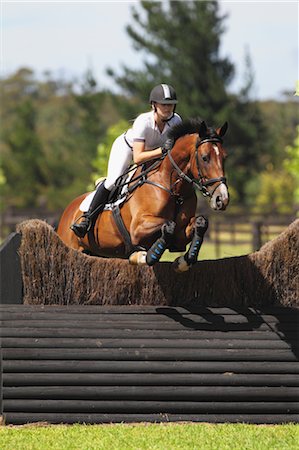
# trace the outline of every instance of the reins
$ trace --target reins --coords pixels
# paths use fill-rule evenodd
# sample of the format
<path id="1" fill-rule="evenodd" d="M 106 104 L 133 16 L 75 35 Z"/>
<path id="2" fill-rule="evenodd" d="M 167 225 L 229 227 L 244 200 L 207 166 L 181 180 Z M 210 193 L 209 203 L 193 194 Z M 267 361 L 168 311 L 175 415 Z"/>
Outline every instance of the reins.
<path id="1" fill-rule="evenodd" d="M 226 184 L 226 177 L 218 177 L 205 180 L 200 171 L 199 157 L 198 150 L 199 146 L 207 142 L 222 143 L 222 139 L 219 137 L 211 137 L 200 140 L 196 143 L 196 151 L 195 155 L 198 174 L 198 178 L 192 178 L 183 172 L 172 157 L 171 152 L 174 147 L 171 148 L 166 154 L 159 158 L 154 160 L 154 162 L 148 168 L 143 170 L 140 174 L 128 181 L 118 184 L 118 188 L 131 184 L 128 188 L 129 193 L 133 192 L 138 187 L 146 183 L 157 187 L 165 191 L 172 196 L 176 196 L 177 195 L 172 189 L 178 180 L 168 188 L 159 183 L 152 181 L 147 178 L 147 175 L 160 165 L 167 155 L 169 160 L 181 179 L 192 185 L 200 191 L 203 196 L 211 198 L 220 184 Z M 211 192 L 206 188 L 216 183 L 220 182 Z M 124 175 L 129 173 L 136 168 L 136 166 L 126 171 Z M 143 165 L 145 163 L 137 164 L 137 168 Z"/>

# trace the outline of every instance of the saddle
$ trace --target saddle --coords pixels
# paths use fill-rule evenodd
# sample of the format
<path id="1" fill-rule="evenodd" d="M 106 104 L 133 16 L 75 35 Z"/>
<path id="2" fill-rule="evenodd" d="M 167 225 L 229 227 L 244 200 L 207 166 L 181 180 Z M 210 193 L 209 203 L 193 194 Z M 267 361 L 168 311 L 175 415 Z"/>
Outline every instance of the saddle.
<path id="1" fill-rule="evenodd" d="M 114 187 L 109 195 L 108 201 L 104 206 L 103 210 L 112 210 L 114 206 L 123 204 L 126 199 L 129 192 L 128 185 L 136 172 L 137 169 L 137 165 L 132 165 L 126 172 L 117 179 Z M 94 196 L 97 189 L 89 193 L 81 203 L 79 207 L 80 211 L 87 212 Z M 96 188 L 105 181 L 105 178 L 101 178 L 96 184 Z"/>
<path id="2" fill-rule="evenodd" d="M 161 163 L 161 158 L 155 160 L 151 160 L 140 165 L 133 164 L 119 177 L 118 177 L 112 190 L 109 196 L 108 201 L 105 206 L 103 210 L 113 210 L 114 207 L 122 205 L 130 194 L 138 187 L 145 183 L 153 184 L 160 187 L 165 189 L 157 183 L 152 183 L 147 179 L 147 175 Z M 87 212 L 93 198 L 95 194 L 96 189 L 89 194 L 85 198 L 80 205 L 79 209 L 83 212 Z M 141 165 L 141 172 L 135 178 L 136 171 Z M 103 177 L 96 186 L 97 187 L 106 180 Z"/>
<path id="3" fill-rule="evenodd" d="M 127 258 L 133 251 L 146 250 L 142 247 L 133 245 L 131 239 L 130 234 L 126 228 L 122 219 L 120 211 L 120 207 L 126 200 L 131 193 L 138 187 L 145 183 L 151 184 L 166 190 L 165 188 L 158 183 L 148 180 L 147 175 L 153 170 L 158 167 L 161 162 L 161 158 L 149 161 L 141 165 L 141 171 L 137 176 L 136 172 L 140 165 L 133 164 L 127 171 L 117 179 L 114 187 L 109 196 L 108 201 L 102 210 L 108 210 L 112 211 L 113 217 L 120 233 L 124 240 L 126 254 Z M 96 191 L 93 191 L 84 199 L 79 208 L 83 212 L 89 211 L 88 210 Z M 181 251 L 174 247 L 169 251 Z M 103 183 L 106 179 L 103 179 L 99 182 Z"/>

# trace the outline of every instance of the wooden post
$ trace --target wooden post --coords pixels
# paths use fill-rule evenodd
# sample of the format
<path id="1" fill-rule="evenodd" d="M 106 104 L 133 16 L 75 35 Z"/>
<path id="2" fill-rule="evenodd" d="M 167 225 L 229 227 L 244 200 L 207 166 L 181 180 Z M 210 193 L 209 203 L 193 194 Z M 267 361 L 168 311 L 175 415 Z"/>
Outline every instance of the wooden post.
<path id="1" fill-rule="evenodd" d="M 220 223 L 216 221 L 215 222 L 215 249 L 216 259 L 219 259 L 220 257 Z"/>
<path id="2" fill-rule="evenodd" d="M 0 249 L 0 265 L 1 269 L 0 274 L 0 278 L 1 282 L 0 287 L 0 303 L 9 304 L 23 304 L 23 289 L 21 268 L 19 255 L 18 252 L 21 241 L 21 235 L 18 233 L 12 233 L 2 245 Z"/>
<path id="3" fill-rule="evenodd" d="M 252 223 L 252 251 L 256 251 L 260 249 L 262 245 L 262 234 L 261 230 L 262 226 L 262 223 L 258 221 L 256 221 Z"/>

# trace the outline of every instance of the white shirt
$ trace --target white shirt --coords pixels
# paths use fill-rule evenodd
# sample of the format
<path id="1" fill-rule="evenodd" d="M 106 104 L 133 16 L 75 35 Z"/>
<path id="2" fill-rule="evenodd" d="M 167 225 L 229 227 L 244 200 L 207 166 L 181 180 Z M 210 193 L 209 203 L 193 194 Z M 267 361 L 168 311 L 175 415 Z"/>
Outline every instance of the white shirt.
<path id="1" fill-rule="evenodd" d="M 154 110 L 146 113 L 140 114 L 135 120 L 132 127 L 126 133 L 125 137 L 129 145 L 132 147 L 134 141 L 141 141 L 145 142 L 145 150 L 152 150 L 161 146 L 166 140 L 169 129 L 176 125 L 181 123 L 182 121 L 181 117 L 175 112 L 173 116 L 169 121 L 165 122 L 164 128 L 162 132 L 159 129 L 154 119 Z"/>

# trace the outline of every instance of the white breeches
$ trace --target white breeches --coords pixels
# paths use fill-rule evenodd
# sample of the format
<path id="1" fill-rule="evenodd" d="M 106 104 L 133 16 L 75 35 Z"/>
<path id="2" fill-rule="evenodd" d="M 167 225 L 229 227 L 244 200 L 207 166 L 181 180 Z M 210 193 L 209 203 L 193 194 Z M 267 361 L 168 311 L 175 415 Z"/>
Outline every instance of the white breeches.
<path id="1" fill-rule="evenodd" d="M 125 169 L 129 166 L 132 161 L 132 156 L 133 156 L 131 147 L 127 144 L 124 138 L 124 133 L 115 140 L 112 146 L 109 159 L 107 173 L 107 177 L 105 181 L 104 185 L 107 189 L 111 190 L 117 178 L 124 173 Z"/>

